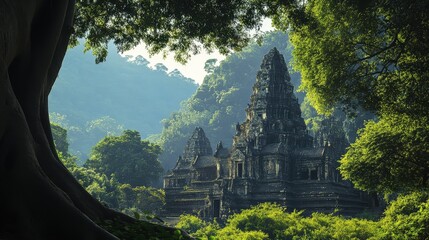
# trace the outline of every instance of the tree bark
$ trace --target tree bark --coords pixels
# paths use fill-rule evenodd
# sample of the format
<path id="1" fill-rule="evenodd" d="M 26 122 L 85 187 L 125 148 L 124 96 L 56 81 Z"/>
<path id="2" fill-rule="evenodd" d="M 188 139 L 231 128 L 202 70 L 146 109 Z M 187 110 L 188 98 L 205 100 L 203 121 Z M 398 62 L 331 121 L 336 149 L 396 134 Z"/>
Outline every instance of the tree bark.
<path id="1" fill-rule="evenodd" d="M 0 0 L 0 189 L 2 193 L 0 199 L 0 239 L 118 239 L 97 226 L 93 221 L 119 218 L 124 221 L 134 221 L 128 217 L 105 207 L 86 192 L 62 164 L 57 155 L 52 137 L 48 113 L 48 95 L 56 78 L 66 51 L 72 28 L 74 0 Z"/>

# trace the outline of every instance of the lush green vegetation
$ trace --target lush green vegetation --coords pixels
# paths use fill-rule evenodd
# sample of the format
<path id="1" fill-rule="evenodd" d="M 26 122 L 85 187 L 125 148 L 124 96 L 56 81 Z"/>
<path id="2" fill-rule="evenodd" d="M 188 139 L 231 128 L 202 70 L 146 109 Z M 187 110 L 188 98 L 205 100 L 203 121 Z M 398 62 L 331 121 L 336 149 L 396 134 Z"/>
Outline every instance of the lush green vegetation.
<path id="1" fill-rule="evenodd" d="M 137 131 L 125 130 L 121 136 L 116 137 L 108 136 L 103 139 L 93 148 L 92 157 L 85 166 L 77 166 L 77 157 L 70 154 L 67 150 L 67 131 L 56 124 L 52 124 L 54 140 L 57 147 L 59 156 L 63 163 L 84 188 L 93 196 L 110 207 L 116 209 L 134 217 L 146 217 L 150 219 L 162 210 L 165 203 L 165 194 L 163 190 L 151 187 L 151 184 L 156 183 L 163 171 L 158 159 L 160 148 L 156 145 L 141 140 L 140 134 Z"/>
<path id="2" fill-rule="evenodd" d="M 192 215 L 182 215 L 176 227 L 183 229 L 198 239 L 246 239 L 250 240 L 265 239 L 336 239 L 340 240 L 355 239 L 427 239 L 429 236 L 429 203 L 428 196 L 421 193 L 417 193 L 400 197 L 389 205 L 384 216 L 378 221 L 363 219 L 365 218 L 347 218 L 333 214 L 328 214 L 314 213 L 310 216 L 304 216 L 302 211 L 287 212 L 286 209 L 277 204 L 271 203 L 263 203 L 230 216 L 227 220 L 225 224 L 219 224 L 216 220 L 212 222 L 207 222 Z"/>
<path id="3" fill-rule="evenodd" d="M 62 115 L 58 113 L 52 112 L 50 116 L 51 121 L 62 128 L 67 131 L 67 139 L 69 143 L 69 152 L 74 155 L 78 157 L 78 165 L 83 165 L 87 158 L 89 158 L 90 152 L 92 147 L 99 141 L 106 136 L 116 136 L 121 134 L 124 130 L 124 126 L 120 124 L 114 119 L 110 117 L 106 116 L 86 122 L 84 126 L 76 125 L 72 122 L 69 121 L 67 115 Z"/>
<path id="4" fill-rule="evenodd" d="M 106 135 L 118 135 L 125 129 L 137 129 L 144 137 L 161 132 L 162 127 L 161 120 L 168 117 L 171 112 L 176 111 L 180 108 L 180 102 L 190 97 L 197 87 L 193 80 L 182 76 L 177 70 L 166 71 L 165 66 L 160 63 L 157 69 L 151 69 L 147 60 L 140 56 L 133 59 L 123 57 L 116 52 L 114 46 L 110 44 L 111 53 L 104 63 L 95 65 L 93 56 L 89 53 L 83 54 L 83 46 L 80 45 L 68 51 L 59 75 L 59 81 L 53 88 L 49 98 L 49 107 L 51 114 L 51 121 L 56 122 L 68 130 L 70 145 L 70 152 L 79 157 L 81 164 L 88 158 L 91 148 Z"/>
<path id="5" fill-rule="evenodd" d="M 127 222 L 122 220 L 106 220 L 96 223 L 101 227 L 123 240 L 154 239 L 192 239 L 181 230 L 165 226 L 157 216 L 163 208 L 165 203 L 165 194 L 163 190 L 147 186 L 157 180 L 162 172 L 162 168 L 157 158 L 160 151 L 159 146 L 141 140 L 140 134 L 136 131 L 127 130 L 119 137 L 108 136 L 103 139 L 93 148 L 91 160 L 84 166 L 77 166 L 77 157 L 72 155 L 68 151 L 67 130 L 56 124 L 51 124 L 54 139 L 59 157 L 66 167 L 86 190 L 91 195 L 109 207 L 122 212 L 140 221 Z M 131 164 L 137 167 L 134 169 L 130 169 Z M 142 171 L 147 173 L 145 179 Z M 116 176 L 122 176 L 120 181 Z"/>
<path id="6" fill-rule="evenodd" d="M 160 162 L 158 160 L 158 156 L 161 151 L 160 147 L 147 141 L 142 141 L 139 132 L 130 130 L 125 130 L 121 136 L 108 136 L 103 139 L 93 147 L 91 155 L 85 166 L 96 171 L 104 174 L 108 176 L 114 175 L 120 183 L 127 183 L 134 187 L 143 185 L 148 186 L 158 182 L 163 172 Z"/>

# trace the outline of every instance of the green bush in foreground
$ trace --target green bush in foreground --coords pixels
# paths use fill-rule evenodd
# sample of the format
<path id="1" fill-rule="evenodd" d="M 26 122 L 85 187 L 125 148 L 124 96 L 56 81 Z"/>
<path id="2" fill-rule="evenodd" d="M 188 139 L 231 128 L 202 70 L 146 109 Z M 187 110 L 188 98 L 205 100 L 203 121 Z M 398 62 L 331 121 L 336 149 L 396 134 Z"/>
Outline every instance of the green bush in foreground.
<path id="1" fill-rule="evenodd" d="M 381 239 L 429 239 L 429 192 L 416 192 L 407 195 L 399 196 L 389 207 L 385 212 L 385 215 L 379 223 L 381 226 L 381 231 L 379 237 Z"/>
<path id="2" fill-rule="evenodd" d="M 429 194 L 420 192 L 406 195 L 400 196 L 390 204 L 384 215 L 379 221 L 375 221 L 358 218 L 347 218 L 330 214 L 314 213 L 308 217 L 302 216 L 302 211 L 286 212 L 286 208 L 274 203 L 263 203 L 230 216 L 227 220 L 225 226 L 221 227 L 216 221 L 212 222 L 207 222 L 191 215 L 182 215 L 179 222 L 176 227 L 185 230 L 192 236 L 198 239 L 246 239 L 250 240 L 263 239 L 321 239 L 319 240 L 331 239 L 429 239 Z"/>

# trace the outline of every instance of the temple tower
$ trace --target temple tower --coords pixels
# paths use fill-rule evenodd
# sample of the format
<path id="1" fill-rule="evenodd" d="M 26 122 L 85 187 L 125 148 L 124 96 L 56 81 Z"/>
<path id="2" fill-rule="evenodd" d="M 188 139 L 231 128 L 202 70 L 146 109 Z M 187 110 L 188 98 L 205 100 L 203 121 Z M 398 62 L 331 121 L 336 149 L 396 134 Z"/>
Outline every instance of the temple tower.
<path id="1" fill-rule="evenodd" d="M 306 126 L 302 117 L 298 100 L 294 94 L 287 67 L 283 57 L 275 47 L 264 57 L 261 65 L 261 69 L 257 72 L 256 80 L 250 102 L 246 110 L 246 119 L 244 123 L 237 125 L 236 129 L 237 131 L 233 141 L 233 152 L 236 163 L 232 163 L 236 168 L 231 175 L 255 178 L 268 177 L 287 177 L 287 172 L 290 168 L 288 158 L 288 149 L 304 148 L 312 145 L 312 139 L 307 133 Z M 240 160 L 240 152 L 244 155 L 249 156 L 246 159 Z"/>
<path id="2" fill-rule="evenodd" d="M 211 155 L 213 154 L 210 142 L 208 138 L 206 136 L 204 130 L 200 127 L 196 127 L 191 137 L 188 141 L 184 150 L 182 159 L 185 162 L 191 163 L 197 156 L 206 156 Z"/>
<path id="3" fill-rule="evenodd" d="M 265 56 L 261 65 L 261 69 L 258 71 L 250 102 L 246 110 L 247 116 L 246 121 L 237 127 L 237 143 L 244 140 L 252 144 L 255 149 L 260 149 L 269 144 L 282 142 L 291 147 L 299 146 L 300 147 L 305 147 L 312 144 L 309 140 L 304 121 L 301 116 L 301 112 L 298 100 L 293 92 L 293 86 L 290 81 L 290 77 L 283 57 L 275 47 Z"/>

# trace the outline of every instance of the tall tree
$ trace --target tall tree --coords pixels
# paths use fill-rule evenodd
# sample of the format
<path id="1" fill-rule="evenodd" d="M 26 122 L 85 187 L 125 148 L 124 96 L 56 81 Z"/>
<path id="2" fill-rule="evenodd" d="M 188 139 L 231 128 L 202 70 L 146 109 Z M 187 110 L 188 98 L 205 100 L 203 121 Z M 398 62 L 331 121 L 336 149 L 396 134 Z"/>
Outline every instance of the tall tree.
<path id="1" fill-rule="evenodd" d="M 140 135 L 137 131 L 127 130 L 120 136 L 108 136 L 103 139 L 93 148 L 90 159 L 85 164 L 88 168 L 93 168 L 97 171 L 105 174 L 108 176 L 114 174 L 117 180 L 121 183 L 127 183 L 134 187 L 139 186 L 148 186 L 158 182 L 163 172 L 160 162 L 157 160 L 161 150 L 159 146 L 146 141 L 142 141 Z"/>
<path id="2" fill-rule="evenodd" d="M 104 59 L 107 53 L 107 43 L 112 39 L 122 52 L 143 41 L 149 44 L 151 52 L 157 52 L 165 48 L 175 52 L 177 59 L 183 61 L 193 52 L 198 52 L 199 46 L 209 49 L 218 48 L 224 53 L 232 49 L 240 49 L 249 39 L 248 29 L 258 27 L 264 7 L 242 0 L 226 1 L 176 1 L 170 0 L 148 1 L 143 0 L 131 1 L 124 0 L 119 1 L 107 0 L 89 1 L 61 0 L 0 0 L 0 186 L 2 193 L 0 200 L 1 223 L 0 228 L 1 238 L 38 239 L 117 239 L 99 227 L 93 221 L 119 218 L 125 221 L 132 220 L 105 207 L 89 195 L 78 183 L 61 163 L 55 150 L 50 127 L 48 112 L 48 96 L 57 76 L 72 33 L 74 33 L 73 42 L 78 38 L 87 38 L 86 46 L 97 55 L 97 61 Z M 75 6 L 77 11 L 74 16 Z"/>

